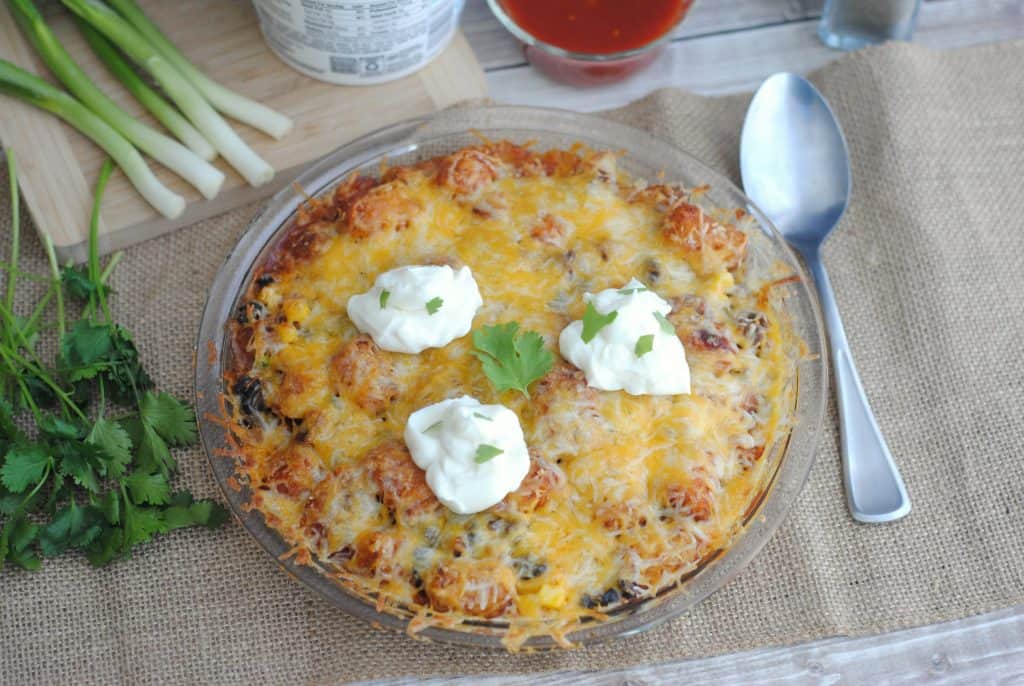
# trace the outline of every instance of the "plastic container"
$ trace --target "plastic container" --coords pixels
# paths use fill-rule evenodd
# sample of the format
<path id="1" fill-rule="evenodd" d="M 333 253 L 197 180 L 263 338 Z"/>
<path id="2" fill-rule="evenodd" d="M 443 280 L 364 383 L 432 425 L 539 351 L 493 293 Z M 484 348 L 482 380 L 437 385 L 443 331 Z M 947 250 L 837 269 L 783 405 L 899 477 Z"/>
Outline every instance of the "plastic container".
<path id="1" fill-rule="evenodd" d="M 464 0 L 352 0 L 344 2 L 321 2 L 313 0 L 253 0 L 264 38 L 273 52 L 288 65 L 307 76 L 338 85 L 373 85 L 401 78 L 422 68 L 443 51 L 453 37 Z"/>

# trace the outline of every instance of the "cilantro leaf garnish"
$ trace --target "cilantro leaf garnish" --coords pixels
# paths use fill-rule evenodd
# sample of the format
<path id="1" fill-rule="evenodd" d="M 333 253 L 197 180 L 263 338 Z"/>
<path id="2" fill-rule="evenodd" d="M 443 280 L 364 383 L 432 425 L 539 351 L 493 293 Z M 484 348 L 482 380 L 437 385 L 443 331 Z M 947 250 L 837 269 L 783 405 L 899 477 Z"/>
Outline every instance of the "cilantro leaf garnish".
<path id="1" fill-rule="evenodd" d="M 127 432 L 118 424 L 108 419 L 100 418 L 95 423 L 85 439 L 86 442 L 95 446 L 102 452 L 106 463 L 108 475 L 117 478 L 123 475 L 126 467 L 132 458 L 132 442 Z"/>
<path id="2" fill-rule="evenodd" d="M 196 438 L 195 418 L 191 409 L 166 393 L 155 393 L 147 391 L 143 396 L 139 406 L 142 421 L 153 428 L 162 438 L 172 445 L 186 445 L 195 442 Z"/>
<path id="3" fill-rule="evenodd" d="M 97 297 L 101 289 L 106 297 L 110 292 L 109 286 L 105 284 L 99 284 L 90 279 L 86 265 L 79 266 L 65 266 L 60 273 L 60 279 L 67 292 L 73 297 L 87 303 L 91 297 Z"/>
<path id="4" fill-rule="evenodd" d="M 670 335 L 676 335 L 676 330 L 672 323 L 668 320 L 666 316 L 656 310 L 652 314 L 658 322 L 663 332 Z"/>
<path id="5" fill-rule="evenodd" d="M 58 474 L 72 478 L 74 483 L 84 488 L 91 493 L 99 493 L 101 486 L 101 480 L 97 469 L 99 465 L 98 452 L 92 445 L 68 442 L 62 442 L 54 447 L 59 455 Z"/>
<path id="6" fill-rule="evenodd" d="M 387 289 L 382 289 L 379 296 L 379 303 L 380 309 L 384 309 L 390 297 L 391 293 Z"/>
<path id="7" fill-rule="evenodd" d="M 192 525 L 217 526 L 227 516 L 223 508 L 210 501 L 196 501 L 187 493 L 172 493 L 170 480 L 177 465 L 169 447 L 195 443 L 196 433 L 193 410 L 166 393 L 154 391 L 130 332 L 113 321 L 108 299 L 112 292 L 106 282 L 118 256 L 101 269 L 98 251 L 98 209 L 90 225 L 89 258 L 85 266 L 60 268 L 51 252 L 50 273 L 35 280 L 50 286 L 45 298 L 35 305 L 29 318 L 14 314 L 15 293 L 20 276 L 15 253 L 4 267 L 9 274 L 0 304 L 0 432 L 0 567 L 9 562 L 31 571 L 41 566 L 40 556 L 53 557 L 73 548 L 83 550 L 92 564 L 99 566 L 130 555 L 132 547 L 173 529 Z M 108 161 L 101 169 L 94 205 L 98 208 L 103 188 L 114 166 Z M 13 202 L 18 198 L 12 153 L 7 151 Z M 57 350 L 52 364 L 42 359 L 45 350 Z M 51 301 L 55 304 L 56 318 L 48 321 Z M 18 221 L 12 228 L 17 242 Z"/>
<path id="8" fill-rule="evenodd" d="M 652 351 L 654 340 L 654 334 L 649 334 L 638 337 L 634 351 L 638 358 Z"/>
<path id="9" fill-rule="evenodd" d="M 582 320 L 583 326 L 581 337 L 584 343 L 589 343 L 597 334 L 601 329 L 610 324 L 616 319 L 618 312 L 612 311 L 606 314 L 602 314 L 594 307 L 593 303 L 588 303 Z"/>
<path id="10" fill-rule="evenodd" d="M 545 375 L 553 367 L 554 357 L 544 346 L 544 339 L 534 331 L 519 332 L 520 324 L 514 321 L 502 324 L 482 327 L 472 333 L 475 350 L 471 353 L 480 360 L 485 374 L 497 392 L 515 389 L 529 399 L 528 387 L 531 383 Z"/>
<path id="11" fill-rule="evenodd" d="M 504 452 L 503 450 L 489 444 L 480 444 L 477 448 L 474 460 L 477 464 L 482 464 L 487 462 Z"/>
<path id="12" fill-rule="evenodd" d="M 114 346 L 111 330 L 109 326 L 82 319 L 76 322 L 61 340 L 58 364 L 62 366 L 66 376 L 72 382 L 92 378 L 107 367 L 109 358 Z"/>
<path id="13" fill-rule="evenodd" d="M 14 493 L 22 493 L 31 485 L 40 482 L 48 465 L 52 464 L 51 459 L 44 447 L 36 444 L 11 445 L 6 454 L 3 465 L 0 469 L 0 480 L 7 489 Z"/>
<path id="14" fill-rule="evenodd" d="M 126 478 L 125 483 L 133 502 L 157 505 L 166 504 L 170 498 L 170 487 L 165 476 L 159 472 L 150 474 L 136 470 Z"/>
<path id="15" fill-rule="evenodd" d="M 443 299 L 439 297 L 436 297 L 426 302 L 426 310 L 429 315 L 434 315 L 442 307 L 443 303 Z"/>
<path id="16" fill-rule="evenodd" d="M 84 547 L 93 542 L 103 531 L 100 513 L 92 508 L 80 507 L 73 496 L 67 506 L 58 511 L 49 525 L 42 529 L 39 536 L 40 550 L 47 557 L 59 556 L 67 549 Z"/>

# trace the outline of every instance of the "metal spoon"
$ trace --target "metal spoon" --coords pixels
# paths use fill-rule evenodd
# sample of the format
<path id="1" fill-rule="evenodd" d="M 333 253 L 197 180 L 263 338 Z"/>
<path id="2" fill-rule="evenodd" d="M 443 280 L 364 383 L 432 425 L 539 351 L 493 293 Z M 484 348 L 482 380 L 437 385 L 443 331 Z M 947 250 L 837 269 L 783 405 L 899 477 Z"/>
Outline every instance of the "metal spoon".
<path id="1" fill-rule="evenodd" d="M 828 330 L 838 398 L 844 478 L 851 515 L 860 522 L 884 522 L 899 519 L 910 512 L 911 504 L 906 489 L 870 408 L 855 367 L 831 287 L 819 254 L 821 245 L 845 212 L 852 186 L 846 141 L 830 107 L 813 85 L 800 76 L 781 72 L 768 78 L 757 91 L 749 107 L 741 134 L 740 163 L 744 190 L 803 257 L 817 285 Z"/>

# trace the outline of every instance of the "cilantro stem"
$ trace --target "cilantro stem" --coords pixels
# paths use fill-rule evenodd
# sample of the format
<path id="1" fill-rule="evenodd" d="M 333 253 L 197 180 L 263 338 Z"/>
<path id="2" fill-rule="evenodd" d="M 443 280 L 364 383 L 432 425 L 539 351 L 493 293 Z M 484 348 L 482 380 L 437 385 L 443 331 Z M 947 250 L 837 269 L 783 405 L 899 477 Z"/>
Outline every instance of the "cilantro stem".
<path id="1" fill-rule="evenodd" d="M 13 309 L 14 298 L 17 276 L 17 267 L 19 259 L 20 226 L 19 213 L 19 199 L 17 177 L 16 162 L 13 150 L 9 148 L 6 153 L 7 160 L 11 206 L 12 234 L 10 263 L 8 267 L 8 274 L 6 294 L 6 304 L 9 309 Z"/>
<path id="2" fill-rule="evenodd" d="M 54 293 L 54 287 L 52 283 L 46 294 L 42 297 L 23 327 L 22 330 L 27 337 L 32 335 L 38 322 Z"/>
<path id="3" fill-rule="evenodd" d="M 99 399 L 97 419 L 103 419 L 105 410 L 105 390 L 104 381 L 102 375 L 99 378 Z"/>
<path id="4" fill-rule="evenodd" d="M 98 242 L 98 231 L 100 216 L 100 207 L 105 188 L 113 169 L 113 161 L 108 157 L 102 165 L 96 185 L 89 232 L 89 251 L 88 270 L 89 278 L 96 286 L 96 292 L 107 323 L 111 323 L 111 315 L 100 278 L 101 274 L 99 265 Z"/>
<path id="5" fill-rule="evenodd" d="M 25 403 L 30 409 L 38 424 L 42 419 L 42 415 L 19 371 L 13 362 L 10 357 L 9 351 L 0 345 L 0 354 L 9 369 L 14 380 L 20 389 Z M 26 363 L 19 356 L 16 361 Z"/>
<path id="6" fill-rule="evenodd" d="M 123 251 L 119 251 L 112 255 L 106 266 L 100 276 L 100 283 L 105 284 L 113 270 L 119 262 L 123 256 Z"/>
<path id="7" fill-rule="evenodd" d="M 35 376 L 55 393 L 67 409 L 71 410 L 84 421 L 88 422 L 88 418 L 71 398 L 69 393 L 62 389 L 45 371 L 45 366 L 31 347 L 24 334 L 18 327 L 10 327 L 21 340 L 22 345 L 34 359 L 34 362 L 16 353 L 14 361 L 18 363 L 27 370 L 32 372 Z M 17 373 L 10 359 L 1 347 L 0 354 L 3 354 L 8 363 L 9 368 L 15 373 L 24 390 L 27 390 Z M 11 314 L 6 308 L 0 307 L 0 314 L 10 318 Z"/>
<path id="8" fill-rule="evenodd" d="M 48 458 L 44 471 L 39 481 L 33 489 L 22 501 L 19 506 L 19 509 L 24 508 L 27 503 L 37 494 L 42 486 L 47 480 L 53 465 L 53 458 Z"/>
<path id="9" fill-rule="evenodd" d="M 44 244 L 49 262 L 52 276 L 56 290 L 57 320 L 58 331 L 60 338 L 63 338 L 65 333 L 65 318 L 63 296 L 61 285 L 60 270 L 56 257 L 52 240 L 47 233 L 43 233 Z"/>
<path id="10" fill-rule="evenodd" d="M 128 495 L 125 480 L 120 480 L 119 485 L 120 489 L 125 505 L 122 515 L 122 525 L 124 533 L 123 538 L 123 543 L 122 554 L 126 556 L 131 546 L 129 532 L 131 531 L 130 518 L 131 520 L 132 503 Z"/>
<path id="11" fill-rule="evenodd" d="M 3 539 L 6 539 L 7 532 L 5 528 L 14 522 L 24 514 L 27 505 L 47 481 L 51 471 L 53 463 L 53 459 L 49 458 L 47 462 L 43 473 L 39 481 L 30 493 L 21 501 L 17 507 L 8 517 L 5 523 Z M 0 570 L 2 570 L 6 556 L 0 556 Z"/>

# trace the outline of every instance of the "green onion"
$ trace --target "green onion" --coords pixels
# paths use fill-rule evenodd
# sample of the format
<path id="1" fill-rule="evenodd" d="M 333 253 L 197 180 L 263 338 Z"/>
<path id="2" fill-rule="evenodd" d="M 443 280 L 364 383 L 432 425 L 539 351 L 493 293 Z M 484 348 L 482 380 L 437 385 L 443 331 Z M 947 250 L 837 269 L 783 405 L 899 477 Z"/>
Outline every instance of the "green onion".
<path id="1" fill-rule="evenodd" d="M 103 36 L 86 23 L 76 17 L 76 22 L 86 41 L 90 46 L 94 53 L 119 80 L 126 89 L 160 122 L 187 147 L 204 160 L 211 161 L 217 156 L 216 149 L 193 127 L 191 123 L 160 95 L 142 80 L 132 67 L 112 45 Z"/>
<path id="2" fill-rule="evenodd" d="M 670 335 L 676 335 L 676 331 L 674 325 L 661 313 L 655 310 L 652 314 L 658 322 L 663 332 Z"/>
<path id="3" fill-rule="evenodd" d="M 288 117 L 225 87 L 209 78 L 194 66 L 146 15 L 134 0 L 110 0 L 110 4 L 168 61 L 217 109 L 227 115 L 260 130 L 277 139 L 283 138 L 293 127 L 293 123 Z"/>
<path id="4" fill-rule="evenodd" d="M 58 116 L 92 140 L 109 154 L 121 168 L 138 191 L 159 213 L 168 218 L 177 217 L 184 211 L 185 200 L 164 186 L 152 172 L 136 149 L 120 134 L 74 98 L 40 78 L 5 60 L 0 60 L 0 92 L 14 96 Z"/>
<path id="5" fill-rule="evenodd" d="M 475 454 L 474 461 L 478 464 L 482 464 L 487 462 L 499 455 L 503 454 L 504 451 L 492 445 L 486 444 L 479 444 Z"/>
<path id="6" fill-rule="evenodd" d="M 638 337 L 634 350 L 636 357 L 639 358 L 653 350 L 654 336 L 653 334 L 649 334 Z"/>
<path id="7" fill-rule="evenodd" d="M 8 4 L 18 23 L 49 69 L 79 101 L 90 109 L 130 142 L 197 188 L 208 199 L 216 195 L 224 181 L 224 174 L 176 141 L 150 128 L 124 111 L 95 85 L 89 77 L 74 61 L 48 27 L 31 0 L 8 0 Z"/>
<path id="8" fill-rule="evenodd" d="M 180 72 L 154 48 L 140 33 L 105 4 L 97 0 L 62 0 L 63 4 L 105 36 L 134 62 L 148 71 L 171 99 L 191 121 L 202 134 L 251 185 L 257 186 L 272 180 L 274 169 L 250 148 L 245 143 Z"/>

